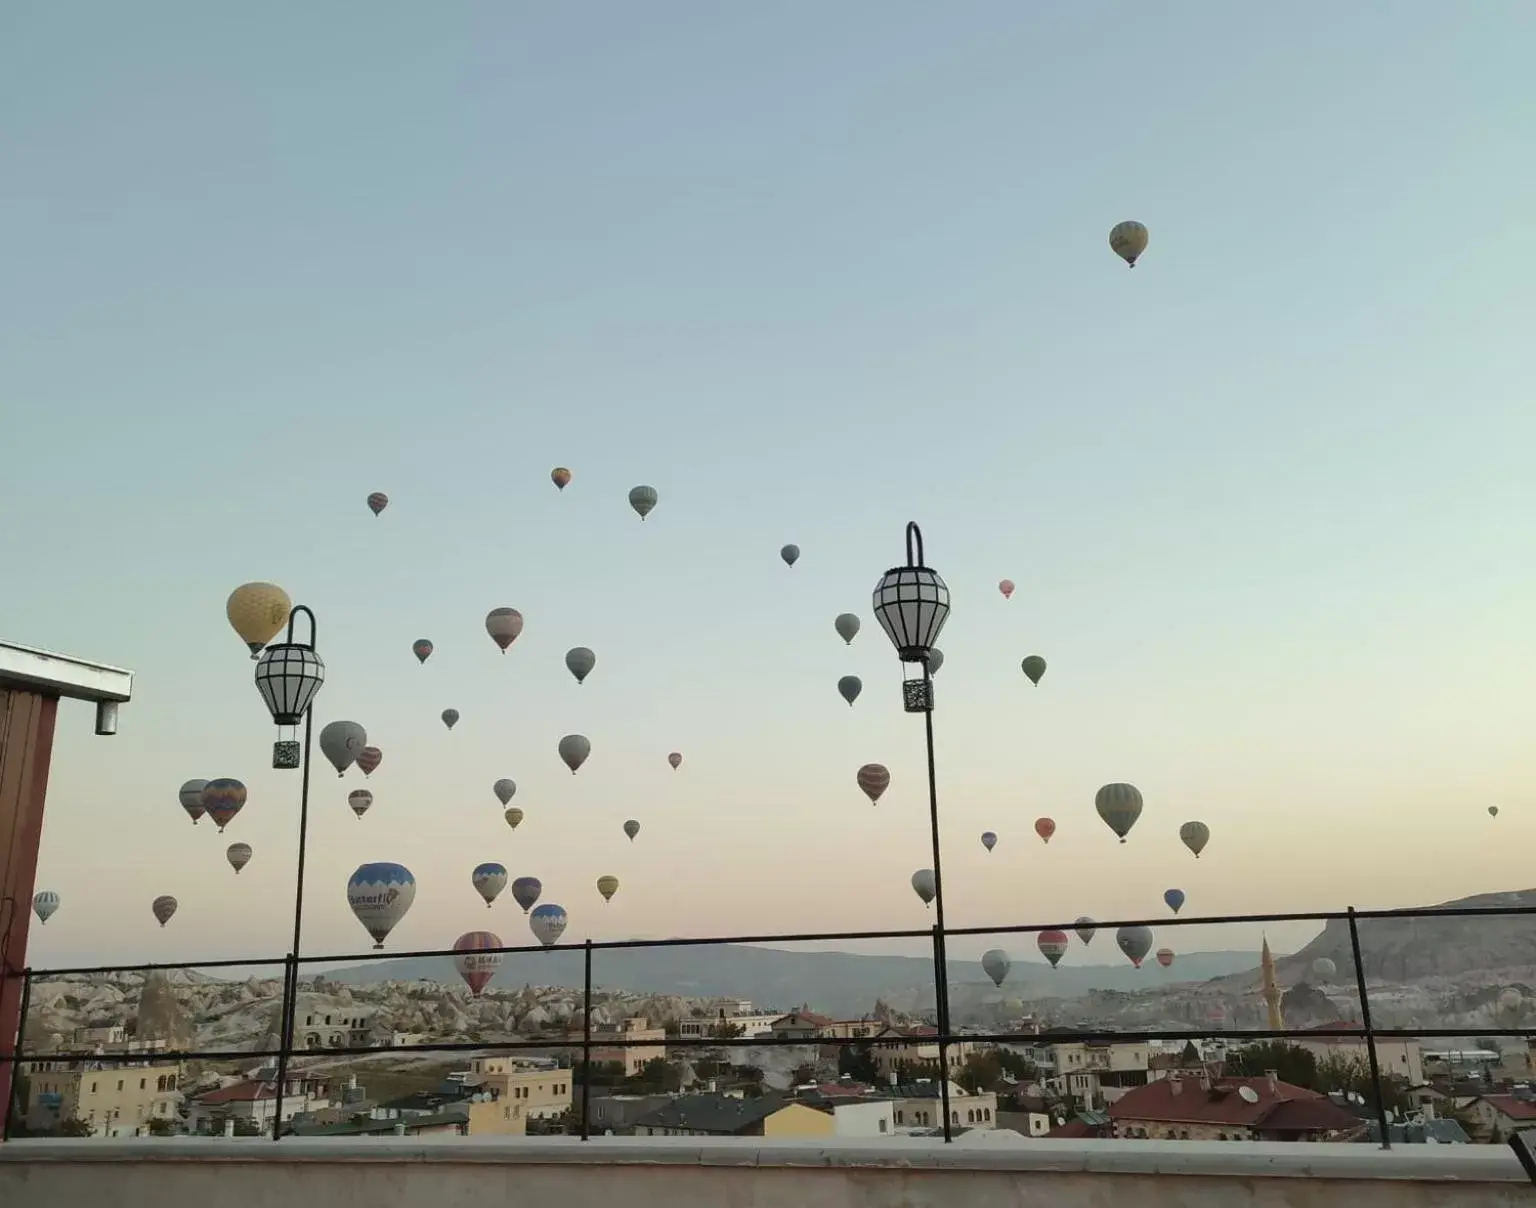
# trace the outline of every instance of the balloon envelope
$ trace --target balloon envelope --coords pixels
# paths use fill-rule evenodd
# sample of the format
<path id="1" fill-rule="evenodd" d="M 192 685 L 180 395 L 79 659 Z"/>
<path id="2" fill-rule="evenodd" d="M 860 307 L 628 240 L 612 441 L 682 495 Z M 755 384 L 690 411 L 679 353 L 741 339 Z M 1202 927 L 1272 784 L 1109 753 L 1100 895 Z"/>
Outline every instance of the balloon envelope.
<path id="1" fill-rule="evenodd" d="M 231 845 L 227 848 L 226 855 L 227 860 L 237 875 L 250 860 L 254 851 L 248 843 L 237 843 Z"/>
<path id="2" fill-rule="evenodd" d="M 193 779 L 185 782 L 181 787 L 178 793 L 179 802 L 195 824 L 205 811 L 203 796 L 208 783 L 207 779 Z"/>
<path id="3" fill-rule="evenodd" d="M 434 651 L 434 645 L 430 640 L 423 638 L 416 640 L 412 646 L 412 650 L 420 663 L 424 663 Z"/>
<path id="4" fill-rule="evenodd" d="M 450 708 L 444 710 L 441 715 L 441 719 L 445 725 L 450 731 L 460 719 L 460 714 L 458 710 Z"/>
<path id="5" fill-rule="evenodd" d="M 610 901 L 619 888 L 618 878 L 610 875 L 599 876 L 596 883 L 598 891 L 603 897 L 605 901 Z"/>
<path id="6" fill-rule="evenodd" d="M 524 625 L 523 615 L 514 608 L 502 607 L 491 610 L 486 616 L 485 627 L 489 635 L 503 653 L 522 632 Z"/>
<path id="7" fill-rule="evenodd" d="M 934 872 L 930 869 L 920 869 L 912 874 L 911 885 L 915 893 L 921 898 L 925 905 L 930 904 L 934 899 L 936 893 Z"/>
<path id="8" fill-rule="evenodd" d="M 928 656 L 928 668 L 930 676 L 938 673 L 944 662 L 944 655 L 941 649 L 935 647 L 930 650 Z"/>
<path id="9" fill-rule="evenodd" d="M 1000 987 L 1011 967 L 1011 961 L 1007 952 L 1001 949 L 992 949 L 983 953 L 981 963 L 984 971 L 993 981 L 995 986 Z"/>
<path id="10" fill-rule="evenodd" d="M 1165 904 L 1177 915 L 1187 898 L 1183 890 L 1175 888 L 1170 888 L 1164 892 L 1163 897 Z"/>
<path id="11" fill-rule="evenodd" d="M 542 883 L 535 877 L 520 877 L 512 882 L 511 892 L 514 899 L 526 914 L 538 900 L 542 892 Z"/>
<path id="12" fill-rule="evenodd" d="M 373 771 L 377 769 L 382 760 L 382 751 L 377 746 L 365 746 L 357 753 L 356 764 L 366 777 L 371 775 Z"/>
<path id="13" fill-rule="evenodd" d="M 1210 833 L 1208 826 L 1201 821 L 1190 821 L 1181 825 L 1179 832 L 1180 839 L 1187 848 L 1198 858 L 1209 841 Z"/>
<path id="14" fill-rule="evenodd" d="M 373 802 L 373 794 L 365 789 L 357 789 L 348 794 L 347 802 L 358 819 L 370 808 Z"/>
<path id="15" fill-rule="evenodd" d="M 369 494 L 366 500 L 368 506 L 374 515 L 378 516 L 387 506 L 390 501 L 385 493 L 376 491 Z"/>
<path id="16" fill-rule="evenodd" d="M 489 984 L 502 964 L 503 953 L 485 950 L 502 948 L 502 941 L 495 934 L 484 931 L 475 931 L 462 934 L 453 944 L 455 968 L 470 990 L 473 997 L 479 997 L 484 988 Z"/>
<path id="17" fill-rule="evenodd" d="M 997 842 L 997 835 L 993 832 L 987 831 L 982 833 L 981 838 L 982 845 L 990 852 L 995 846 Z"/>
<path id="18" fill-rule="evenodd" d="M 1000 581 L 998 585 L 1000 592 L 1005 599 L 1010 599 L 1015 589 L 1015 585 L 1013 581 L 1005 578 Z"/>
<path id="19" fill-rule="evenodd" d="M 793 544 L 786 544 L 781 548 L 780 555 L 784 562 L 791 567 L 797 562 L 800 556 L 800 550 L 798 546 Z"/>
<path id="20" fill-rule="evenodd" d="M 501 863 L 487 862 L 476 866 L 472 871 L 471 878 L 473 886 L 489 907 L 506 885 L 508 880 L 508 871 Z"/>
<path id="21" fill-rule="evenodd" d="M 358 722 L 341 720 L 329 723 L 322 728 L 319 737 L 321 752 L 337 771 L 339 776 L 343 775 L 367 744 L 366 730 Z"/>
<path id="22" fill-rule="evenodd" d="M 525 816 L 523 810 L 516 807 L 508 808 L 504 813 L 504 819 L 511 829 L 515 830 Z"/>
<path id="23" fill-rule="evenodd" d="M 287 593 L 275 584 L 263 582 L 249 582 L 235 589 L 228 598 L 226 605 L 227 619 L 238 635 L 246 644 L 253 659 L 257 658 L 263 648 L 287 624 L 292 606 Z"/>
<path id="24" fill-rule="evenodd" d="M 1156 958 L 1160 966 L 1167 968 L 1173 964 L 1175 959 L 1175 954 L 1171 948 L 1160 948 L 1156 954 Z"/>
<path id="25" fill-rule="evenodd" d="M 1116 783 L 1100 787 L 1095 798 L 1095 806 L 1100 817 L 1117 835 L 1122 843 L 1140 815 L 1144 803 L 1140 792 L 1132 784 Z"/>
<path id="26" fill-rule="evenodd" d="M 1153 938 L 1150 928 L 1143 926 L 1123 926 L 1117 930 L 1116 937 L 1117 946 L 1138 969 L 1142 961 L 1151 949 Z"/>
<path id="27" fill-rule="evenodd" d="M 32 902 L 33 909 L 42 924 L 46 924 L 59 907 L 60 903 L 59 895 L 52 891 L 40 891 L 34 895 Z"/>
<path id="28" fill-rule="evenodd" d="M 565 665 L 580 685 L 593 669 L 596 661 L 595 654 L 591 649 L 583 647 L 576 647 L 568 651 L 565 657 Z"/>
<path id="29" fill-rule="evenodd" d="M 637 820 L 629 819 L 623 825 L 623 830 L 632 842 L 641 830 L 640 824 Z"/>
<path id="30" fill-rule="evenodd" d="M 1115 225 L 1110 232 L 1109 241 L 1112 250 L 1133 268 L 1148 245 L 1149 233 L 1144 225 L 1136 221 L 1124 221 Z"/>
<path id="31" fill-rule="evenodd" d="M 1025 656 L 1021 663 L 1021 668 L 1033 685 L 1038 685 L 1047 668 L 1045 659 L 1038 655 Z"/>
<path id="32" fill-rule="evenodd" d="M 218 778 L 208 782 L 203 795 L 204 806 L 208 814 L 218 826 L 220 833 L 239 812 L 247 800 L 247 788 L 241 781 L 233 778 Z"/>
<path id="33" fill-rule="evenodd" d="M 1096 921 L 1089 916 L 1079 916 L 1074 923 L 1074 929 L 1081 942 L 1086 946 L 1090 944 L 1096 933 Z"/>
<path id="34" fill-rule="evenodd" d="M 856 784 L 868 797 L 872 803 L 876 803 L 890 785 L 890 773 L 883 765 L 871 763 L 861 766 L 856 775 Z"/>
<path id="35" fill-rule="evenodd" d="M 1056 830 L 1056 823 L 1050 817 L 1039 817 L 1034 824 L 1034 830 L 1044 843 L 1048 843 Z"/>
<path id="36" fill-rule="evenodd" d="M 1337 974 L 1337 968 L 1335 962 L 1331 959 L 1326 957 L 1318 957 L 1312 962 L 1311 969 L 1313 975 L 1318 982 L 1327 983 Z"/>
<path id="37" fill-rule="evenodd" d="M 675 751 L 670 753 L 667 758 L 670 765 L 674 770 L 678 770 L 683 762 L 683 754 Z"/>
<path id="38" fill-rule="evenodd" d="M 1069 948 L 1069 940 L 1065 932 L 1058 930 L 1048 930 L 1040 933 L 1037 940 L 1037 945 L 1041 953 L 1049 962 L 1054 970 Z"/>
<path id="39" fill-rule="evenodd" d="M 838 681 L 837 686 L 838 692 L 847 703 L 852 706 L 862 691 L 862 682 L 858 676 L 849 675 L 841 677 Z"/>
<path id="40" fill-rule="evenodd" d="M 543 946 L 552 946 L 558 941 L 566 928 L 568 920 L 565 910 L 560 906 L 546 903 L 535 907 L 530 916 L 530 929 Z"/>
<path id="41" fill-rule="evenodd" d="M 153 899 L 151 910 L 162 929 L 178 909 L 178 903 L 175 897 L 168 895 L 164 895 Z"/>
<path id="42" fill-rule="evenodd" d="M 558 752 L 561 759 L 574 775 L 589 757 L 591 749 L 590 741 L 584 735 L 574 734 L 561 737 L 558 746 Z"/>
<path id="43" fill-rule="evenodd" d="M 509 778 L 500 778 L 493 784 L 493 791 L 500 803 L 505 806 L 510 802 L 517 790 L 516 782 Z"/>
<path id="44" fill-rule="evenodd" d="M 630 505 L 642 520 L 653 510 L 659 499 L 655 488 L 645 485 L 640 485 L 631 489 L 628 496 Z"/>
<path id="45" fill-rule="evenodd" d="M 562 467 L 557 467 L 552 470 L 550 475 L 551 480 L 558 489 L 562 491 L 568 485 L 572 478 L 572 473 L 568 468 Z"/>
<path id="46" fill-rule="evenodd" d="M 1496 817 L 1499 812 L 1499 807 L 1495 805 L 1488 806 L 1488 812 L 1490 816 Z"/>
<path id="47" fill-rule="evenodd" d="M 355 916 L 375 941 L 374 949 L 382 949 L 386 938 L 410 908 L 416 892 L 416 880 L 407 868 L 397 863 L 376 862 L 360 865 L 347 882 L 346 890 L 348 902 Z"/>
<path id="48" fill-rule="evenodd" d="M 834 624 L 837 634 L 844 639 L 846 644 L 850 644 L 860 631 L 861 623 L 858 617 L 850 612 L 837 615 Z"/>

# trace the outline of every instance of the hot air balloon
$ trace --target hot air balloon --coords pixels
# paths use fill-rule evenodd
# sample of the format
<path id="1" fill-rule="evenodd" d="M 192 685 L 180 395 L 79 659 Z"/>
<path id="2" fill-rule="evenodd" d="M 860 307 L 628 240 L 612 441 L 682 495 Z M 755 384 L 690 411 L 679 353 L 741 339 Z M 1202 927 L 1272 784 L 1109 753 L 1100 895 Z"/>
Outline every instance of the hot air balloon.
<path id="1" fill-rule="evenodd" d="M 239 812 L 247 800 L 247 788 L 241 781 L 233 778 L 219 778 L 208 782 L 203 795 L 205 809 L 221 831 Z"/>
<path id="2" fill-rule="evenodd" d="M 1049 962 L 1054 970 L 1069 948 L 1069 940 L 1065 932 L 1058 930 L 1047 930 L 1039 933 L 1037 944 L 1039 951 Z"/>
<path id="3" fill-rule="evenodd" d="M 630 841 L 634 840 L 640 831 L 641 828 L 638 820 L 630 819 L 623 824 L 623 829 Z"/>
<path id="4" fill-rule="evenodd" d="M 565 664 L 567 668 L 580 685 L 595 667 L 596 658 L 594 653 L 591 649 L 583 647 L 576 647 L 568 651 L 565 656 Z"/>
<path id="5" fill-rule="evenodd" d="M 1209 841 L 1210 833 L 1208 826 L 1201 821 L 1191 821 L 1180 825 L 1179 836 L 1184 845 L 1198 858 Z"/>
<path id="6" fill-rule="evenodd" d="M 651 486 L 641 485 L 631 489 L 628 496 L 630 505 L 643 521 L 654 508 L 659 500 L 656 490 Z"/>
<path id="7" fill-rule="evenodd" d="M 1045 659 L 1038 655 L 1025 656 L 1021 663 L 1021 668 L 1032 684 L 1037 686 L 1047 668 Z"/>
<path id="8" fill-rule="evenodd" d="M 679 769 L 683 761 L 683 754 L 675 751 L 668 754 L 667 761 L 674 771 Z"/>
<path id="9" fill-rule="evenodd" d="M 619 879 L 610 875 L 605 875 L 598 878 L 596 883 L 598 891 L 606 901 L 610 901 L 619 888 Z"/>
<path id="10" fill-rule="evenodd" d="M 253 660 L 258 659 L 263 648 L 287 624 L 292 606 L 289 597 L 283 589 L 273 584 L 264 582 L 251 582 L 236 588 L 228 598 L 226 605 L 227 618 L 239 637 L 246 643 Z"/>
<path id="11" fill-rule="evenodd" d="M 319 736 L 319 744 L 323 755 L 338 770 L 338 776 L 342 776 L 366 746 L 367 736 L 364 727 L 354 721 L 335 721 L 323 726 Z"/>
<path id="12" fill-rule="evenodd" d="M 936 895 L 936 885 L 933 870 L 929 869 L 920 869 L 913 873 L 910 882 L 914 891 L 926 905 L 931 904 Z"/>
<path id="13" fill-rule="evenodd" d="M 927 661 L 928 669 L 930 676 L 937 674 L 943 665 L 944 657 L 942 650 L 934 646 L 929 652 Z"/>
<path id="14" fill-rule="evenodd" d="M 834 623 L 837 634 L 844 639 L 845 643 L 850 645 L 860 630 L 861 622 L 856 614 L 848 613 L 838 614 Z"/>
<path id="15" fill-rule="evenodd" d="M 798 546 L 793 544 L 786 544 L 781 548 L 780 555 L 782 559 L 788 567 L 793 567 L 800 557 L 800 550 Z"/>
<path id="16" fill-rule="evenodd" d="M 1126 261 L 1129 267 L 1134 268 L 1138 259 L 1146 249 L 1148 242 L 1148 231 L 1144 225 L 1135 221 L 1124 221 L 1115 225 L 1110 232 L 1109 243 L 1114 253 Z"/>
<path id="17" fill-rule="evenodd" d="M 1074 929 L 1081 942 L 1086 946 L 1090 944 L 1096 933 L 1096 921 L 1088 916 L 1079 916 L 1074 922 Z"/>
<path id="18" fill-rule="evenodd" d="M 1498 998 L 1498 1007 L 1505 1012 L 1514 1012 L 1520 1007 L 1523 1000 L 1521 994 L 1517 989 L 1510 987 L 1502 991 Z"/>
<path id="19" fill-rule="evenodd" d="M 982 833 L 981 838 L 982 844 L 988 852 L 992 851 L 997 842 L 997 835 L 993 832 L 987 831 Z"/>
<path id="20" fill-rule="evenodd" d="M 460 719 L 460 714 L 458 710 L 451 708 L 442 711 L 441 715 L 441 719 L 448 730 L 452 729 Z"/>
<path id="21" fill-rule="evenodd" d="M 412 643 L 412 651 L 418 659 L 419 663 L 424 664 L 434 651 L 435 647 L 431 641 L 425 638 L 421 638 Z"/>
<path id="22" fill-rule="evenodd" d="M 407 912 L 414 900 L 417 881 L 408 869 L 398 863 L 376 862 L 361 865 L 348 881 L 346 889 L 349 904 L 354 914 L 375 941 L 374 949 L 382 949 L 386 938 Z"/>
<path id="23" fill-rule="evenodd" d="M 514 899 L 526 914 L 538 900 L 542 892 L 542 883 L 535 877 L 520 877 L 512 882 L 511 892 Z"/>
<path id="24" fill-rule="evenodd" d="M 1144 926 L 1123 926 L 1117 930 L 1116 941 L 1119 948 L 1131 961 L 1135 967 L 1140 968 L 1142 961 L 1151 949 L 1153 935 L 1150 929 Z"/>
<path id="25" fill-rule="evenodd" d="M 995 948 L 984 952 L 981 959 L 983 970 L 999 989 L 1011 968 L 1011 959 L 1005 950 Z"/>
<path id="26" fill-rule="evenodd" d="M 554 485 L 561 491 L 567 486 L 572 479 L 572 473 L 568 468 L 562 467 L 556 467 L 551 471 L 550 478 Z"/>
<path id="27" fill-rule="evenodd" d="M 574 776 L 590 755 L 591 743 L 584 735 L 573 734 L 562 737 L 558 744 L 558 754 Z"/>
<path id="28" fill-rule="evenodd" d="M 191 818 L 195 825 L 205 811 L 203 797 L 208 781 L 204 779 L 190 779 L 182 785 L 178 794 L 180 804 Z"/>
<path id="29" fill-rule="evenodd" d="M 370 808 L 373 802 L 373 794 L 365 789 L 358 789 L 349 793 L 347 799 L 348 804 L 356 816 L 360 819 L 365 812 Z"/>
<path id="30" fill-rule="evenodd" d="M 1106 784 L 1098 790 L 1095 799 L 1096 810 L 1101 818 L 1117 835 L 1122 843 L 1140 815 L 1143 805 L 1142 795 L 1133 785 L 1121 783 Z"/>
<path id="31" fill-rule="evenodd" d="M 860 678 L 852 675 L 840 677 L 837 684 L 837 689 L 839 693 L 851 707 L 862 691 L 862 682 Z"/>
<path id="32" fill-rule="evenodd" d="M 495 934 L 484 931 L 473 931 L 461 935 L 453 944 L 455 968 L 474 997 L 478 997 L 494 977 L 502 962 L 503 954 L 497 951 L 486 951 L 502 948 L 502 941 Z"/>
<path id="33" fill-rule="evenodd" d="M 516 794 L 517 788 L 516 782 L 509 778 L 500 778 L 493 784 L 493 792 L 502 805 L 507 805 Z"/>
<path id="34" fill-rule="evenodd" d="M 252 847 L 246 843 L 236 843 L 229 846 L 226 851 L 226 858 L 237 875 L 250 860 L 253 853 Z"/>
<path id="35" fill-rule="evenodd" d="M 876 804 L 890 784 L 890 773 L 883 765 L 871 763 L 860 767 L 856 775 L 856 784 L 868 797 L 872 804 Z"/>
<path id="36" fill-rule="evenodd" d="M 174 915 L 178 908 L 178 903 L 175 897 L 168 895 L 162 895 L 153 900 L 151 908 L 154 916 L 163 928 Z"/>
<path id="37" fill-rule="evenodd" d="M 1156 953 L 1156 959 L 1160 966 L 1166 968 L 1171 967 L 1175 959 L 1175 954 L 1172 949 L 1164 947 L 1159 949 Z"/>
<path id="38" fill-rule="evenodd" d="M 1056 830 L 1056 823 L 1049 817 L 1042 817 L 1035 819 L 1034 830 L 1043 842 L 1048 844 Z"/>
<path id="39" fill-rule="evenodd" d="M 371 776 L 372 772 L 378 768 L 382 761 L 382 750 L 375 746 L 365 746 L 356 754 L 356 764 L 366 777 Z"/>
<path id="40" fill-rule="evenodd" d="M 1015 590 L 1015 583 L 1010 579 L 1005 578 L 999 581 L 998 587 L 1005 600 L 1010 599 Z"/>
<path id="41" fill-rule="evenodd" d="M 490 908 L 495 899 L 506 886 L 509 874 L 503 864 L 492 862 L 478 864 L 472 871 L 471 878 L 473 886 Z"/>
<path id="42" fill-rule="evenodd" d="M 530 915 L 530 929 L 542 945 L 549 947 L 557 943 L 566 928 L 568 920 L 565 910 L 560 906 L 546 903 L 535 908 Z"/>
<path id="43" fill-rule="evenodd" d="M 504 819 L 510 828 L 515 830 L 523 819 L 525 815 L 523 810 L 516 807 L 508 808 L 504 813 Z"/>
<path id="44" fill-rule="evenodd" d="M 1325 984 L 1332 980 L 1337 972 L 1336 964 L 1332 959 L 1325 957 L 1318 957 L 1312 962 L 1311 971 L 1314 978 L 1319 982 Z"/>
<path id="45" fill-rule="evenodd" d="M 524 624 L 523 616 L 518 610 L 506 607 L 492 609 L 486 616 L 485 627 L 489 635 L 504 655 L 507 649 L 523 630 Z"/>
<path id="46" fill-rule="evenodd" d="M 60 897 L 55 891 L 40 891 L 34 895 L 32 902 L 33 909 L 39 919 L 44 926 L 57 910 L 60 904 Z"/>
<path id="47" fill-rule="evenodd" d="M 382 492 L 372 492 L 367 497 L 367 505 L 376 517 L 386 508 L 389 502 L 388 496 Z"/>
<path id="48" fill-rule="evenodd" d="M 1163 900 L 1176 916 L 1187 898 L 1183 890 L 1175 888 L 1170 888 L 1163 893 Z"/>
<path id="49" fill-rule="evenodd" d="M 1488 807 L 1488 814 L 1493 817 L 1497 817 L 1499 812 L 1499 807 L 1496 805 L 1492 805 Z"/>

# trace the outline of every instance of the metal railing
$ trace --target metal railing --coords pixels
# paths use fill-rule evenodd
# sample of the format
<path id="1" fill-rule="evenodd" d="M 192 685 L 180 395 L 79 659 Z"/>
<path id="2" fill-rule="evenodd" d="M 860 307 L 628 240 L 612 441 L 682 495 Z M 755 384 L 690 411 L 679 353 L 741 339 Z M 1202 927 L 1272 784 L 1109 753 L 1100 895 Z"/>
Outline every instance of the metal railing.
<path id="1" fill-rule="evenodd" d="M 953 1045 L 1050 1045 L 1055 1043 L 1172 1041 L 1217 1038 L 1227 1041 L 1272 1041 L 1296 1038 L 1360 1040 L 1366 1046 L 1376 1119 L 1384 1149 L 1392 1143 L 1377 1041 L 1475 1036 L 1532 1038 L 1536 1027 L 1487 1026 L 1384 1028 L 1374 1026 L 1360 939 L 1361 922 L 1399 919 L 1521 917 L 1536 915 L 1536 906 L 1481 906 L 1154 918 L 1093 922 L 1095 934 L 1135 925 L 1159 930 L 1202 926 L 1344 921 L 1348 928 L 1354 989 L 1360 1010 L 1359 1025 L 1292 1028 L 1087 1029 L 1066 1025 L 1048 1032 L 953 1032 L 945 1028 L 895 1041 L 869 1037 L 807 1036 L 669 1036 L 664 1040 L 634 1040 L 622 1031 L 593 1032 L 593 954 L 605 951 L 693 947 L 928 939 L 933 947 L 935 1004 L 946 1004 L 949 994 L 945 941 L 958 937 L 1032 935 L 1048 930 L 1073 931 L 1075 922 L 938 929 L 740 935 L 719 937 L 586 941 L 580 944 L 516 945 L 475 951 L 475 956 L 583 952 L 582 1029 L 579 1046 L 568 1036 L 495 1041 L 442 1041 L 408 1045 L 376 1044 L 316 1048 L 295 1046 L 297 1000 L 305 967 L 456 957 L 453 949 L 252 958 L 25 970 L 10 976 L 23 978 L 19 1029 L 11 1052 L 0 1057 L 11 1065 L 13 1089 L 22 1065 L 41 1062 L 103 1066 L 195 1061 L 240 1062 L 274 1058 L 284 1070 L 291 1058 L 329 1059 L 385 1053 L 473 1053 L 491 1056 L 529 1051 L 579 1052 L 579 1135 L 586 1141 L 592 1129 L 592 1053 L 596 1047 L 695 1049 L 801 1047 L 862 1048 L 898 1043 L 937 1048 L 940 1085 L 945 1088 L 954 1074 L 948 1051 Z M 28 1049 L 24 1043 L 34 983 L 48 978 L 279 966 L 283 967 L 280 1045 L 270 1049 L 87 1051 Z M 275 1088 L 273 1139 L 283 1136 L 285 1080 L 279 1076 Z M 15 1090 L 4 1105 L 3 1139 L 12 1138 Z M 945 1141 L 950 1140 L 958 1121 L 945 1102 L 942 1122 Z"/>

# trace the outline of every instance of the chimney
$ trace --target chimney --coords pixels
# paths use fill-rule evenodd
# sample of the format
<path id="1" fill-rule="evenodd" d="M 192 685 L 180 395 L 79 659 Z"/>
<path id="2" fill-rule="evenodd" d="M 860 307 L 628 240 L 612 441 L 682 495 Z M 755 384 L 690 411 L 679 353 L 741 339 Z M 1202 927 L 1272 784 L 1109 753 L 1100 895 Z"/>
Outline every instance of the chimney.
<path id="1" fill-rule="evenodd" d="M 226 1118 L 224 1122 L 223 1131 L 224 1138 L 232 1138 L 234 1135 L 234 1122 L 233 1118 Z"/>
<path id="2" fill-rule="evenodd" d="M 1268 1082 L 1268 1088 L 1271 1095 L 1278 1095 L 1278 1074 L 1276 1070 L 1271 1069 L 1265 1071 L 1265 1076 Z"/>
<path id="3" fill-rule="evenodd" d="M 1182 1093 L 1182 1079 L 1176 1075 L 1168 1079 L 1171 1095 L 1177 1096 Z"/>

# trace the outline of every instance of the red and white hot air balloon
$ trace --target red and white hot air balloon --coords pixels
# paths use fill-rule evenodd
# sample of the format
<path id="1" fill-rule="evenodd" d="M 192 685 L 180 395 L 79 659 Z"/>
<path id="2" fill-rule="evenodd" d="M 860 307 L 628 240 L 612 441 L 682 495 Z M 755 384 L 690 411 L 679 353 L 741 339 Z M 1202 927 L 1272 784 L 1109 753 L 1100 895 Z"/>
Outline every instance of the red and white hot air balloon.
<path id="1" fill-rule="evenodd" d="M 371 775 L 373 771 L 377 769 L 382 760 L 382 751 L 377 746 L 367 746 L 358 752 L 355 760 L 356 764 L 366 777 Z"/>
<path id="2" fill-rule="evenodd" d="M 494 977 L 502 962 L 502 953 L 486 950 L 503 948 L 502 940 L 493 933 L 482 931 L 473 931 L 460 936 L 453 945 L 455 954 L 454 961 L 458 973 L 468 986 L 473 996 L 478 997 Z"/>
<path id="3" fill-rule="evenodd" d="M 1036 819 L 1033 828 L 1042 841 L 1048 844 L 1056 830 L 1056 824 L 1052 818 L 1043 816 Z"/>
<path id="4" fill-rule="evenodd" d="M 1054 970 L 1069 948 L 1069 939 L 1065 932 L 1058 930 L 1049 930 L 1038 933 L 1037 945 L 1041 953 L 1049 962 Z"/>

